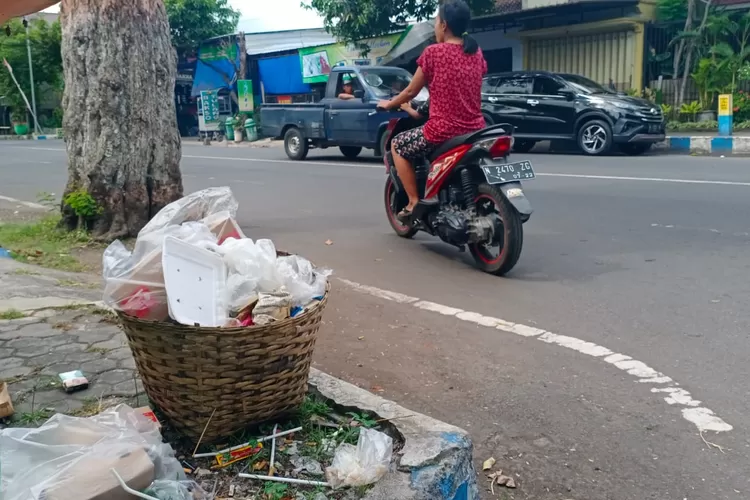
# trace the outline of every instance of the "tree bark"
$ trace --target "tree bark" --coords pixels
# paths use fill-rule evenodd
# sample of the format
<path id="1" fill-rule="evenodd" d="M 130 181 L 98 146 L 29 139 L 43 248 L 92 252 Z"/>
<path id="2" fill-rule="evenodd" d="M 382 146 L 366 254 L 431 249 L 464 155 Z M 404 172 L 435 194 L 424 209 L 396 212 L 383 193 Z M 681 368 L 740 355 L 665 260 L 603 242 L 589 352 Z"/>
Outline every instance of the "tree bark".
<path id="1" fill-rule="evenodd" d="M 94 223 L 92 231 L 95 237 L 110 239 L 134 236 L 164 206 L 182 196 L 183 190 L 180 168 L 181 150 L 174 100 L 176 72 L 176 55 L 171 43 L 167 16 L 162 0 L 61 0 L 62 49 L 65 89 L 63 100 L 63 125 L 68 156 L 68 181 L 65 194 L 83 188 L 91 194 L 104 210 Z M 63 207 L 63 222 L 75 228 L 76 217 L 68 207 Z"/>
<path id="2" fill-rule="evenodd" d="M 240 61 L 239 65 L 239 69 L 238 80 L 243 80 L 247 79 L 247 57 L 246 40 L 245 33 L 241 31 L 237 34 L 238 42 L 238 46 Z"/>

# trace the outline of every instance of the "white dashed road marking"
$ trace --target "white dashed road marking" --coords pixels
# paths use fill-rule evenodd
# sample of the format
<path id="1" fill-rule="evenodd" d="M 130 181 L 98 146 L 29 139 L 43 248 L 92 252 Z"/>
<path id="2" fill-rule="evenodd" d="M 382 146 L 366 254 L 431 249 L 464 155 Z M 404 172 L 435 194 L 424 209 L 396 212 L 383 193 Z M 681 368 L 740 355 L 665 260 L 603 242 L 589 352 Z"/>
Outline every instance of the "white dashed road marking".
<path id="1" fill-rule="evenodd" d="M 644 363 L 624 354 L 614 352 L 606 347 L 577 338 L 553 333 L 537 328 L 510 322 L 500 319 L 424 300 L 414 297 L 357 283 L 339 278 L 340 281 L 356 291 L 401 304 L 406 304 L 427 311 L 454 317 L 460 320 L 518 335 L 523 337 L 534 338 L 545 343 L 554 344 L 590 356 L 601 359 L 605 362 L 635 377 L 639 382 L 659 385 L 651 389 L 652 393 L 663 395 L 664 400 L 668 405 L 682 406 L 682 417 L 696 426 L 700 432 L 708 431 L 725 432 L 732 430 L 732 426 L 724 421 L 711 410 L 701 406 L 701 402 L 692 398 L 691 394 L 671 378 Z"/>

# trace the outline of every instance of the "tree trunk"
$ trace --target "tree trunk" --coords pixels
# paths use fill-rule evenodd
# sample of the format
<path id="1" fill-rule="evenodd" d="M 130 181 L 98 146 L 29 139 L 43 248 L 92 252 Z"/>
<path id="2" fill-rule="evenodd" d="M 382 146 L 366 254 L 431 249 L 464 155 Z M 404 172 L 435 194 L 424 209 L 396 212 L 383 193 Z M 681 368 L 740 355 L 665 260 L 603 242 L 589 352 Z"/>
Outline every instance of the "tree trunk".
<path id="1" fill-rule="evenodd" d="M 247 57 L 246 40 L 245 33 L 241 31 L 237 34 L 238 40 L 238 47 L 240 59 L 239 68 L 238 80 L 243 80 L 247 79 Z"/>
<path id="2" fill-rule="evenodd" d="M 83 188 L 104 208 L 92 227 L 93 234 L 103 240 L 134 236 L 164 206 L 182 196 L 183 190 L 180 168 L 181 150 L 174 100 L 176 69 L 176 55 L 171 43 L 167 16 L 162 0 L 61 0 L 62 50 L 65 87 L 63 102 L 64 118 L 63 122 L 68 158 L 68 181 L 65 194 Z M 75 227 L 76 217 L 69 208 L 63 207 L 64 222 L 71 228 Z"/>

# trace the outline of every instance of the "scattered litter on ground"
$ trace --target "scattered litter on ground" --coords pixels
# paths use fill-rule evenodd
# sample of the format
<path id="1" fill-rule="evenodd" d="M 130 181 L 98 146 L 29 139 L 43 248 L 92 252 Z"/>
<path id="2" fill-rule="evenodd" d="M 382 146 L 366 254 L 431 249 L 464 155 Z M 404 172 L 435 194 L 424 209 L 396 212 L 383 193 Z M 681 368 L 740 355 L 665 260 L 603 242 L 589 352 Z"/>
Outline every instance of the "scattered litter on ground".
<path id="1" fill-rule="evenodd" d="M 58 374 L 63 390 L 67 393 L 72 393 L 78 391 L 87 389 L 89 386 L 89 381 L 80 370 L 77 370 Z"/>
<path id="2" fill-rule="evenodd" d="M 488 473 L 487 477 L 490 483 L 490 489 L 492 494 L 494 495 L 494 485 L 496 484 L 511 489 L 515 489 L 517 486 L 514 478 L 510 476 L 503 474 L 503 470 L 501 469 L 496 471 Z M 495 463 L 494 457 L 486 461 L 483 465 L 483 470 L 491 470 Z M 484 465 L 487 465 L 490 460 L 492 461 L 491 465 L 486 469 L 484 469 Z"/>
<path id="3" fill-rule="evenodd" d="M 380 479 L 387 473 L 392 457 L 393 444 L 392 440 L 388 435 L 372 429 L 362 428 L 359 435 L 357 446 L 346 443 L 342 443 L 336 450 L 331 466 L 326 469 L 326 478 L 333 487 L 350 486 L 363 486 L 372 484 Z"/>
<path id="4" fill-rule="evenodd" d="M 494 458 L 495 457 L 491 457 L 486 460 L 483 463 L 482 469 L 485 471 L 490 470 L 495 465 L 496 461 Z"/>

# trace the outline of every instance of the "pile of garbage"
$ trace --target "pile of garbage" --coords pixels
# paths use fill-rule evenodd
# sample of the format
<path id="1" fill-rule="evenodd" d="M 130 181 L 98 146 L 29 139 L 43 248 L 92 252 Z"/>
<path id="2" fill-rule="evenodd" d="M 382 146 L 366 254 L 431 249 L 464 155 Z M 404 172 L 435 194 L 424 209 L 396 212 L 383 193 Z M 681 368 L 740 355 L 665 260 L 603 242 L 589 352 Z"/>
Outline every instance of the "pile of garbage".
<path id="1" fill-rule="evenodd" d="M 57 414 L 39 428 L 9 428 L 0 432 L 0 462 L 2 466 L 0 485 L 4 500 L 124 500 L 135 498 L 131 493 L 144 491 L 151 498 L 162 500 L 208 500 L 209 496 L 198 484 L 188 479 L 170 444 L 163 443 L 158 423 L 126 405 L 120 405 L 89 418 L 81 418 Z"/>
<path id="2" fill-rule="evenodd" d="M 105 249 L 103 257 L 103 273 L 105 281 L 104 301 L 111 307 L 128 315 L 150 321 L 166 321 L 170 319 L 185 325 L 209 327 L 235 327 L 267 324 L 301 314 L 324 296 L 331 271 L 316 269 L 308 260 L 296 255 L 278 255 L 274 243 L 267 239 L 253 240 L 245 236 L 235 220 L 238 204 L 227 186 L 195 192 L 166 206 L 140 231 L 132 253 L 118 240 Z"/>

